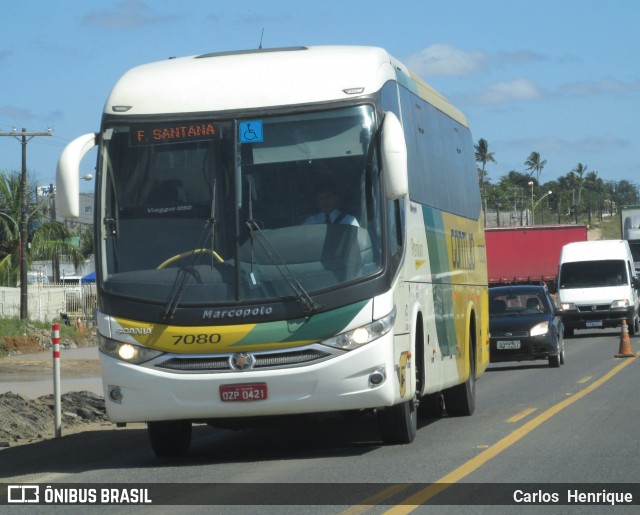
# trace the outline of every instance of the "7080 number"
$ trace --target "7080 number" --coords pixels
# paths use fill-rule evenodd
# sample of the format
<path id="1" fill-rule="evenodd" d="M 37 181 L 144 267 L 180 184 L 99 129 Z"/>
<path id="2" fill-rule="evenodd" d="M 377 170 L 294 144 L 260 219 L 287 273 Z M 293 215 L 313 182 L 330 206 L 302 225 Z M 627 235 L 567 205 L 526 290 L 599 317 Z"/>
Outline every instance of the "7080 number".
<path id="1" fill-rule="evenodd" d="M 216 333 L 210 334 L 197 334 L 175 335 L 173 336 L 174 340 L 174 345 L 184 344 L 187 345 L 198 344 L 202 345 L 207 344 L 215 344 L 221 342 L 221 335 Z"/>

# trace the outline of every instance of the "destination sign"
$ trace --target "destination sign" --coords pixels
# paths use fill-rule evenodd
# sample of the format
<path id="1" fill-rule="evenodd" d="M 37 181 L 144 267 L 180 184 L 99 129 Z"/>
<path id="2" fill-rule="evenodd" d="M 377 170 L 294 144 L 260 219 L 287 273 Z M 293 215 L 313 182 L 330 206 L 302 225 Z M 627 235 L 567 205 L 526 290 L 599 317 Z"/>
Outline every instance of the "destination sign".
<path id="1" fill-rule="evenodd" d="M 141 146 L 162 144 L 179 143 L 190 141 L 201 141 L 217 139 L 219 135 L 218 127 L 212 122 L 202 121 L 204 122 L 179 122 L 168 124 L 148 124 L 132 126 L 130 133 L 130 142 L 131 146 Z"/>

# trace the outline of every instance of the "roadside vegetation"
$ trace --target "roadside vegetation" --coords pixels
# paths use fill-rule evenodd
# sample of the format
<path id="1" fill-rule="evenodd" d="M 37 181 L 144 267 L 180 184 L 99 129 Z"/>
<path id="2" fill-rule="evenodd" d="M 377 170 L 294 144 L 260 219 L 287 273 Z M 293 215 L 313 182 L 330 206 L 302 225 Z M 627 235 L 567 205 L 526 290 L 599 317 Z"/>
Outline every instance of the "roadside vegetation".
<path id="1" fill-rule="evenodd" d="M 604 223 L 608 216 L 615 219 L 621 205 L 640 205 L 640 193 L 637 186 L 625 180 L 602 180 L 597 170 L 590 170 L 588 164 L 578 163 L 564 174 L 556 179 L 544 181 L 544 170 L 547 165 L 547 160 L 542 158 L 539 152 L 531 152 L 523 161 L 521 170 L 504 170 L 497 180 L 492 181 L 488 167 L 499 167 L 499 158 L 490 150 L 488 141 L 481 138 L 475 145 L 475 158 L 483 205 L 487 212 L 513 212 L 532 210 L 535 222 L 539 224 L 584 224 L 593 226 L 597 223 Z"/>
<path id="2" fill-rule="evenodd" d="M 30 185 L 24 196 L 21 191 L 21 176 L 16 172 L 5 172 L 0 170 L 0 286 L 14 287 L 18 285 L 19 277 L 21 248 L 20 227 L 23 219 L 21 215 L 26 212 L 26 220 L 28 239 L 27 265 L 29 270 L 33 260 L 47 260 L 52 262 L 53 282 L 59 282 L 59 264 L 62 258 L 68 259 L 76 266 L 93 253 L 92 228 L 78 229 L 56 220 L 55 211 L 55 199 L 53 195 L 36 194 L 37 189 Z M 27 206 L 24 212 L 21 207 L 23 199 Z"/>
<path id="3" fill-rule="evenodd" d="M 31 351 L 38 348 L 41 340 L 51 340 L 51 324 L 37 321 L 21 320 L 16 317 L 12 318 L 0 318 L 0 358 L 7 356 L 12 351 Z M 77 343 L 81 343 L 85 339 L 86 335 L 79 333 L 75 326 L 67 326 L 61 323 L 59 332 L 61 339 L 70 340 Z"/>
<path id="4" fill-rule="evenodd" d="M 591 228 L 596 228 L 600 230 L 602 239 L 622 239 L 620 218 L 618 214 L 613 216 L 605 217 L 601 221 L 597 221 L 591 224 Z"/>

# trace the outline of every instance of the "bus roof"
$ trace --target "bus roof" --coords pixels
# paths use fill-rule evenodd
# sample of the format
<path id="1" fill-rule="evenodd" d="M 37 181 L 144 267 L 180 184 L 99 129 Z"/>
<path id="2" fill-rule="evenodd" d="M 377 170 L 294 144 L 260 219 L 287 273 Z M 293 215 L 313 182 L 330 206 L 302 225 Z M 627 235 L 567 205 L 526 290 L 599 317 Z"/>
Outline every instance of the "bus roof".
<path id="1" fill-rule="evenodd" d="M 316 46 L 215 53 L 178 58 L 142 65 L 127 71 L 115 84 L 104 106 L 105 114 L 126 116 L 236 110 L 327 102 L 371 94 L 377 91 L 389 80 L 395 80 L 462 124 L 467 125 L 464 115 L 425 82 L 381 48 L 357 46 Z"/>

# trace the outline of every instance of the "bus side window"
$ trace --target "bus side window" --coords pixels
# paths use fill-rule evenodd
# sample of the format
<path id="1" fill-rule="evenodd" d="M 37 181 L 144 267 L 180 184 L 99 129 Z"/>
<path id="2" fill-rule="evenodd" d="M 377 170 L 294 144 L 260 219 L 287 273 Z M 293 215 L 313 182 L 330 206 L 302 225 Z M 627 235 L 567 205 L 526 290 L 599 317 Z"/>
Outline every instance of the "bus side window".
<path id="1" fill-rule="evenodd" d="M 387 219 L 389 239 L 389 250 L 391 258 L 392 270 L 394 274 L 401 260 L 403 245 L 403 225 L 404 225 L 402 205 L 402 199 L 397 199 L 393 201 L 387 201 Z"/>

